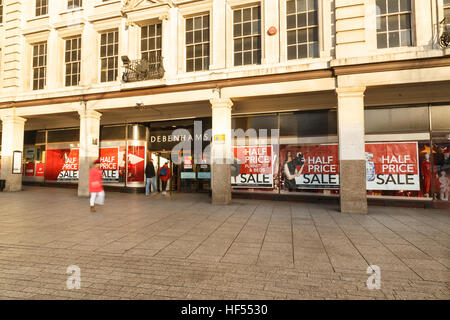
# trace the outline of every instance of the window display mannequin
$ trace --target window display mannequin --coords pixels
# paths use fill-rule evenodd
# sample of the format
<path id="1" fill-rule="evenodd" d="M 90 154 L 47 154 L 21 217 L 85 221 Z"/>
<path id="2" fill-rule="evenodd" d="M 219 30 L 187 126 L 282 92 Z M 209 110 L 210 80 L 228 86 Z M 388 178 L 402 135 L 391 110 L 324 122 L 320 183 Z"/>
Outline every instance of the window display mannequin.
<path id="1" fill-rule="evenodd" d="M 450 184 L 450 179 L 446 176 L 446 172 L 445 171 L 441 171 L 441 176 L 439 177 L 440 187 L 440 200 L 449 200 Z"/>
<path id="2" fill-rule="evenodd" d="M 284 183 L 285 187 L 290 191 L 294 191 L 296 189 L 296 185 L 295 178 L 301 174 L 303 170 L 305 162 L 303 155 L 299 151 L 294 159 L 291 151 L 287 151 L 286 157 L 286 161 L 283 167 L 284 175 Z M 298 166 L 301 166 L 300 170 L 297 169 Z"/>
<path id="3" fill-rule="evenodd" d="M 424 181 L 424 196 L 428 198 L 430 194 L 431 182 L 431 169 L 430 154 L 427 153 L 423 156 L 425 157 L 421 165 L 421 174 Z M 434 172 L 436 172 L 436 168 L 434 166 Z M 436 174 L 436 178 L 438 178 L 437 172 Z"/>

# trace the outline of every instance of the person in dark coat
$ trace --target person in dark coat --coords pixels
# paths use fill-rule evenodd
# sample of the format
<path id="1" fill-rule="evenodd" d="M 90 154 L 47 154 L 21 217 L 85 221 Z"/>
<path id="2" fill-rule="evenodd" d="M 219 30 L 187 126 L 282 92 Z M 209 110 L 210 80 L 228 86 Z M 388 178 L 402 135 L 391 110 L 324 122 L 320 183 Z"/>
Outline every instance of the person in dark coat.
<path id="1" fill-rule="evenodd" d="M 156 195 L 156 174 L 155 169 L 153 164 L 153 160 L 150 156 L 150 161 L 147 163 L 145 171 L 146 177 L 146 183 L 145 192 L 146 196 L 148 196 L 151 190 L 150 189 L 150 183 L 153 189 L 153 194 Z"/>

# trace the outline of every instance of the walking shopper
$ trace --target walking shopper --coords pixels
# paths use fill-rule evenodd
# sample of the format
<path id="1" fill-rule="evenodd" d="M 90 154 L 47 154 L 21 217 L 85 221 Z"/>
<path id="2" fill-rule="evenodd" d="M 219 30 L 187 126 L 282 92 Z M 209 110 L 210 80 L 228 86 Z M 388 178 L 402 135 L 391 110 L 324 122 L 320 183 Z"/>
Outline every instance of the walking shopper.
<path id="1" fill-rule="evenodd" d="M 168 164 L 167 162 L 159 169 L 158 174 L 158 175 L 161 181 L 162 187 L 162 195 L 166 195 L 166 192 L 167 182 L 170 177 L 170 167 L 169 169 Z"/>
<path id="2" fill-rule="evenodd" d="M 153 194 L 156 195 L 156 174 L 155 169 L 153 164 L 153 160 L 154 159 L 150 158 L 150 161 L 147 163 L 145 171 L 146 177 L 146 182 L 145 195 L 148 196 L 151 190 L 150 189 L 150 183 L 151 185 L 153 190 Z"/>
<path id="3" fill-rule="evenodd" d="M 93 166 L 90 170 L 89 175 L 89 181 L 90 203 L 90 212 L 96 212 L 95 208 L 95 204 L 104 205 L 104 199 L 105 195 L 104 190 L 102 184 L 102 172 L 100 169 L 100 160 L 97 159 L 93 164 Z"/>

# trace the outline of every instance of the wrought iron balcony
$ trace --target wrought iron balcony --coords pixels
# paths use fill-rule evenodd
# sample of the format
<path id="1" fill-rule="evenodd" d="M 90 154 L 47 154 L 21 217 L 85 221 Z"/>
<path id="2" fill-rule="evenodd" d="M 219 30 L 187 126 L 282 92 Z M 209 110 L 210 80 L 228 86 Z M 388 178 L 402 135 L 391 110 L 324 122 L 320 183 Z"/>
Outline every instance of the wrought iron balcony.
<path id="1" fill-rule="evenodd" d="M 439 39 L 439 43 L 442 48 L 447 48 L 450 44 L 450 32 L 449 28 L 450 24 L 450 19 L 448 18 L 444 18 L 440 23 L 443 27 L 443 31 Z"/>
<path id="2" fill-rule="evenodd" d="M 149 59 L 150 61 L 146 59 L 132 60 L 131 62 L 126 56 L 122 56 L 122 60 L 124 64 L 125 71 L 123 72 L 122 79 L 125 82 L 133 82 L 154 79 L 159 79 L 164 76 L 163 59 L 160 55 Z"/>

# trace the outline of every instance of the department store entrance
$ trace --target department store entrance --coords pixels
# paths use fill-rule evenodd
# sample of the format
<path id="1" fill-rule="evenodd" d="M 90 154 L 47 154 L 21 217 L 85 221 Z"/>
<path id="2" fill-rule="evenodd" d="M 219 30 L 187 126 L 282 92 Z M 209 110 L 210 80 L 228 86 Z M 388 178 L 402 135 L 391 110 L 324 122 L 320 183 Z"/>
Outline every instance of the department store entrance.
<path id="1" fill-rule="evenodd" d="M 192 193 L 203 192 L 205 193 L 210 192 L 211 186 L 210 179 L 211 179 L 209 159 L 209 153 L 204 151 L 209 144 L 211 139 L 209 131 L 211 127 L 211 118 L 204 118 L 200 119 L 191 119 L 155 122 L 148 123 L 149 130 L 148 143 L 149 155 L 153 160 L 156 172 L 167 162 L 171 175 L 166 188 L 166 192 L 181 192 Z M 158 176 L 157 183 L 158 191 L 162 191 L 162 183 Z M 197 143 L 197 150 L 194 150 Z"/>

